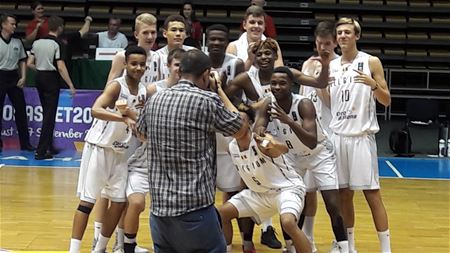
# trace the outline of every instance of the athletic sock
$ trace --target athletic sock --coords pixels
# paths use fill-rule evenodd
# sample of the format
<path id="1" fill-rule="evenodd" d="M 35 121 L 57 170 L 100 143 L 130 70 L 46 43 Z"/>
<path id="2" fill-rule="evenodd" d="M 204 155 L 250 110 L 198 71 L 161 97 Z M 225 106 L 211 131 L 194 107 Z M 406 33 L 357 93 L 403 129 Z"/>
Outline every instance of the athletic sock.
<path id="1" fill-rule="evenodd" d="M 349 252 L 349 245 L 347 240 L 343 241 L 341 241 L 337 242 L 338 245 L 340 249 L 340 252 Z"/>
<path id="2" fill-rule="evenodd" d="M 353 252 L 357 250 L 355 248 L 354 231 L 354 227 L 350 227 L 352 228 L 347 228 L 347 232 L 348 242 L 349 252 Z"/>
<path id="3" fill-rule="evenodd" d="M 70 246 L 69 253 L 78 253 L 80 251 L 81 241 L 81 240 L 71 238 L 70 242 Z"/>
<path id="4" fill-rule="evenodd" d="M 312 244 L 313 241 L 314 242 L 313 230 L 314 226 L 314 220 L 315 216 L 305 216 L 304 223 L 302 229 L 305 234 Z"/>
<path id="5" fill-rule="evenodd" d="M 110 238 L 106 237 L 105 237 L 100 233 L 97 243 L 95 247 L 95 251 L 104 251 L 106 248 Z"/>
<path id="6" fill-rule="evenodd" d="M 390 241 L 390 234 L 389 229 L 387 230 L 382 232 L 378 232 L 378 237 L 380 242 L 381 250 L 382 253 L 389 253 L 391 252 Z"/>
<path id="7" fill-rule="evenodd" d="M 94 240 L 97 240 L 101 230 L 102 224 L 101 222 L 96 222 L 95 220 L 94 225 Z"/>
<path id="8" fill-rule="evenodd" d="M 124 236 L 124 243 L 134 243 L 136 242 L 136 238 L 137 234 L 131 234 L 125 233 Z"/>
<path id="9" fill-rule="evenodd" d="M 268 218 L 270 219 L 264 220 L 261 224 L 262 228 L 262 232 L 266 232 L 268 227 L 271 226 L 272 226 L 272 218 Z"/>
<path id="10" fill-rule="evenodd" d="M 226 246 L 226 251 L 227 253 L 231 253 L 232 251 L 232 244 L 230 244 Z"/>
<path id="11" fill-rule="evenodd" d="M 117 227 L 116 230 L 116 247 L 121 248 L 125 247 L 124 246 L 124 230 L 123 228 Z"/>
<path id="12" fill-rule="evenodd" d="M 289 252 L 296 252 L 294 245 L 292 240 L 285 240 L 286 250 Z"/>

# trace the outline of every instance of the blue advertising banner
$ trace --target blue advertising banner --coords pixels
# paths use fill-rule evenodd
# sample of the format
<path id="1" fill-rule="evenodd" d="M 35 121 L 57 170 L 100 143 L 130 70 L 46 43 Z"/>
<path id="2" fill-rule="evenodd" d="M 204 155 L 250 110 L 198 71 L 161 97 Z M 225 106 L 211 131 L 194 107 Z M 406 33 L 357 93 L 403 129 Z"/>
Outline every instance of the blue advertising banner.
<path id="1" fill-rule="evenodd" d="M 76 96 L 71 98 L 69 90 L 61 90 L 59 100 L 57 112 L 55 120 L 54 143 L 55 148 L 61 150 L 75 150 L 75 143 L 83 141 L 88 129 L 89 129 L 93 120 L 91 113 L 91 107 L 97 97 L 100 95 L 101 91 L 93 90 L 77 90 Z M 24 88 L 26 107 L 30 137 L 30 141 L 32 145 L 37 146 L 41 132 L 42 118 L 43 117 L 42 108 L 36 88 Z M 3 110 L 3 128 L 1 132 L 4 150 L 11 149 L 19 149 L 19 144 L 14 116 L 14 110 L 9 99 L 7 97 Z"/>

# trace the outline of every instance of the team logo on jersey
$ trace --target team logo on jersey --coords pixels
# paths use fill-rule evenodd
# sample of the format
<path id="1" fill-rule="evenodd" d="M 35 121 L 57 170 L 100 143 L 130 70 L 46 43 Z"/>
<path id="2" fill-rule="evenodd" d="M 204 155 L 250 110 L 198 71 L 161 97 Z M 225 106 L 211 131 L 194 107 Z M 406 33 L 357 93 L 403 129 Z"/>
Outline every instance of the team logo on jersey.
<path id="1" fill-rule="evenodd" d="M 298 118 L 296 112 L 292 112 L 292 117 L 294 121 L 298 121 Z"/>
<path id="2" fill-rule="evenodd" d="M 359 62 L 358 65 L 358 67 L 357 67 L 359 71 L 363 71 L 364 62 L 363 64 L 363 62 Z"/>

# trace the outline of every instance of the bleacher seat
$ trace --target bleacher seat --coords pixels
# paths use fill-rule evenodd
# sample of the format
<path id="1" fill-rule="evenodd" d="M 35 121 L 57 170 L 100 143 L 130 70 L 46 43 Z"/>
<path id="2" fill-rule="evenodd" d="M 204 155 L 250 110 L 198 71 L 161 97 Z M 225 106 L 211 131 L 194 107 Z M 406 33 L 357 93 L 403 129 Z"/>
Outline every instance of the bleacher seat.
<path id="1" fill-rule="evenodd" d="M 223 9 L 207 9 L 206 14 L 206 16 L 212 18 L 216 18 L 227 17 L 227 10 Z"/>
<path id="2" fill-rule="evenodd" d="M 386 5 L 390 6 L 394 5 L 401 6 L 407 6 L 408 2 L 407 4 L 407 1 L 403 0 L 386 0 Z"/>
<path id="3" fill-rule="evenodd" d="M 402 49 L 395 49 L 385 48 L 384 50 L 384 54 L 394 56 L 403 56 L 405 55 L 405 51 Z"/>
<path id="4" fill-rule="evenodd" d="M 88 10 L 89 15 L 94 16 L 96 15 L 94 14 L 106 14 L 110 12 L 110 7 L 108 6 L 90 6 Z"/>
<path id="5" fill-rule="evenodd" d="M 10 3 L 4 2 L 6 3 L 0 3 L 0 11 L 8 11 L 15 10 L 16 4 L 14 3 Z"/>
<path id="6" fill-rule="evenodd" d="M 112 14 L 117 15 L 133 15 L 134 13 L 134 8 L 126 7 L 113 7 L 112 10 Z"/>
<path id="7" fill-rule="evenodd" d="M 318 21 L 326 20 L 335 21 L 336 19 L 335 15 L 331 13 L 315 13 L 314 18 Z"/>
<path id="8" fill-rule="evenodd" d="M 167 8 L 163 8 L 159 9 L 159 15 L 165 17 L 175 14 L 179 14 L 179 9 Z"/>
<path id="9" fill-rule="evenodd" d="M 151 14 L 156 15 L 157 11 L 157 9 L 156 8 L 146 7 L 137 7 L 136 10 L 136 14 L 146 13 L 150 13 Z"/>
<path id="10" fill-rule="evenodd" d="M 409 32 L 407 33 L 407 37 L 408 39 L 417 40 L 427 40 L 428 38 L 428 34 L 423 32 Z"/>
<path id="11" fill-rule="evenodd" d="M 383 5 L 383 0 L 362 0 L 362 4 L 365 5 Z"/>
<path id="12" fill-rule="evenodd" d="M 230 13 L 230 17 L 233 18 L 237 18 L 244 19 L 245 14 L 245 10 L 231 10 Z"/>
<path id="13" fill-rule="evenodd" d="M 409 4 L 410 6 L 419 7 L 428 7 L 430 6 L 430 2 L 427 0 L 409 0 Z"/>

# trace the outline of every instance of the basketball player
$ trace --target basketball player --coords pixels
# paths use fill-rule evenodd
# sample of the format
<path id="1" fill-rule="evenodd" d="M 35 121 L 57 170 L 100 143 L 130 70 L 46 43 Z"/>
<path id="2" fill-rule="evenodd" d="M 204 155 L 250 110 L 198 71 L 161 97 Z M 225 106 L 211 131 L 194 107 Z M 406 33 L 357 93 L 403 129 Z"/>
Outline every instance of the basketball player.
<path id="1" fill-rule="evenodd" d="M 231 142 L 229 147 L 231 155 L 238 171 L 248 188 L 243 190 L 235 195 L 222 206 L 219 210 L 222 220 L 222 224 L 229 224 L 232 219 L 240 217 L 251 217 L 259 223 L 264 219 L 268 219 L 278 212 L 281 217 L 281 225 L 293 239 L 297 252 L 312 252 L 308 240 L 302 231 L 298 228 L 297 223 L 302 209 L 305 187 L 301 178 L 291 166 L 287 164 L 285 158 L 281 155 L 289 151 L 286 145 L 275 140 L 268 134 L 263 137 L 257 136 L 250 131 L 250 127 L 248 124 L 248 131 Z M 223 227 L 225 237 L 227 244 L 231 242 L 232 232 L 229 225 Z M 256 252 L 253 247 L 253 250 L 244 250 L 244 252 Z"/>
<path id="2" fill-rule="evenodd" d="M 379 130 L 376 112 L 376 100 L 385 106 L 389 106 L 391 101 L 390 94 L 384 76 L 383 66 L 378 58 L 357 50 L 357 45 L 361 32 L 361 28 L 358 22 L 350 18 L 340 18 L 336 24 L 337 42 L 341 49 L 342 55 L 330 63 L 330 75 L 331 83 L 329 87 L 332 118 L 330 126 L 333 132 L 332 139 L 336 149 L 341 204 L 342 212 L 348 235 L 350 252 L 356 252 L 354 241 L 354 211 L 353 200 L 354 190 L 362 190 L 370 208 L 379 239 L 382 253 L 391 252 L 390 245 L 390 239 L 387 214 L 381 197 L 378 168 L 377 153 L 375 135 Z"/>
<path id="3" fill-rule="evenodd" d="M 320 188 L 316 185 L 312 171 L 307 169 L 304 179 L 307 191 L 305 198 L 305 207 L 302 214 L 304 217 L 303 230 L 312 244 L 313 252 L 316 251 L 313 234 L 314 220 L 317 209 L 317 196 L 316 191 Z M 334 51 L 337 46 L 335 33 L 334 22 L 328 21 L 322 21 L 317 24 L 314 34 L 315 36 L 315 44 L 318 55 L 322 55 L 326 53 L 330 54 L 330 58 L 333 59 L 338 57 Z M 317 119 L 326 135 L 330 138 L 331 132 L 329 125 L 331 118 L 331 112 L 328 104 L 326 104 L 323 100 L 322 90 L 315 88 L 301 85 L 299 90 L 299 94 L 308 97 L 314 104 L 316 111 Z M 309 59 L 302 64 L 302 72 L 313 77 L 317 77 L 321 71 L 322 68 L 321 63 L 315 60 Z M 332 246 L 338 247 L 337 243 Z"/>
<path id="4" fill-rule="evenodd" d="M 253 6 L 248 7 L 246 11 L 243 23 L 243 27 L 245 31 L 239 38 L 238 40 L 231 42 L 228 46 L 226 51 L 227 53 L 235 55 L 243 61 L 245 65 L 245 70 L 249 70 L 255 61 L 254 49 L 253 48 L 257 42 L 266 40 L 266 37 L 263 35 L 265 27 L 265 14 L 264 10 L 260 7 L 256 5 L 251 5 Z M 278 57 L 275 62 L 275 66 L 284 66 L 283 62 L 281 50 L 277 42 L 273 40 L 276 45 L 276 50 Z"/>
<path id="5" fill-rule="evenodd" d="M 163 35 L 167 40 L 167 45 L 163 47 L 156 51 L 158 55 L 160 60 L 160 65 L 159 63 L 161 78 L 159 79 L 164 79 L 168 77 L 170 73 L 168 68 L 167 61 L 167 57 L 170 51 L 176 48 L 182 48 L 187 51 L 194 48 L 194 47 L 183 45 L 184 41 L 186 38 L 186 21 L 183 16 L 179 15 L 170 15 L 165 19 L 163 27 Z"/>
<path id="6" fill-rule="evenodd" d="M 147 53 L 146 69 L 144 74 L 141 79 L 141 82 L 146 86 L 159 80 L 159 56 L 153 51 L 151 49 L 157 37 L 157 19 L 151 14 L 147 13 L 143 13 L 135 18 L 135 30 L 134 35 L 137 41 L 137 45 L 145 49 Z M 99 198 L 94 209 L 96 216 L 94 224 L 94 232 L 93 249 L 94 249 L 103 223 L 103 219 L 108 205 L 108 200 L 103 198 Z M 108 81 L 110 81 L 124 75 L 125 66 L 125 50 L 116 54 L 113 59 L 109 75 L 108 76 Z M 115 250 L 123 248 L 124 241 L 123 216 L 119 223 L 119 225 L 116 231 L 116 240 L 114 248 Z M 141 248 L 137 245 L 136 250 L 137 253 L 143 253 L 148 252 L 148 250 Z M 135 143 L 128 153 L 128 157 L 137 146 L 137 141 L 134 140 Z"/>
<path id="7" fill-rule="evenodd" d="M 253 48 L 255 56 L 257 68 L 253 68 L 246 72 L 240 74 L 231 82 L 224 89 L 228 96 L 232 96 L 241 90 L 244 91 L 246 99 L 245 103 L 253 103 L 265 97 L 271 96 L 270 89 L 270 82 L 276 60 L 278 59 L 277 48 L 276 42 L 272 39 L 269 38 L 265 40 L 257 42 Z M 328 68 L 323 68 L 318 77 L 314 78 L 304 74 L 300 71 L 291 68 L 295 81 L 312 87 L 323 88 L 327 86 L 328 82 Z M 328 54 L 321 57 L 317 57 L 311 58 L 317 61 L 321 62 L 327 66 L 329 61 L 329 56 Z"/>
<path id="8" fill-rule="evenodd" d="M 339 209 L 339 200 L 338 185 L 334 153 L 332 144 L 324 133 L 321 127 L 320 122 L 316 121 L 315 109 L 311 101 L 304 96 L 292 94 L 291 90 L 294 77 L 289 68 L 285 67 L 279 67 L 275 69 L 271 79 L 271 91 L 274 97 L 265 99 L 255 126 L 255 130 L 260 136 L 264 136 L 267 130 L 279 141 L 287 144 L 289 148 L 289 152 L 286 156 L 301 176 L 304 176 L 307 170 L 311 171 L 314 180 L 320 189 L 332 224 L 332 228 L 336 238 L 337 243 L 343 252 L 348 252 L 348 244 L 345 230 L 342 218 Z M 294 249 L 289 237 L 285 236 L 287 247 L 287 251 L 290 252 Z M 273 120 L 269 124 L 269 117 Z M 315 139 L 316 145 L 313 145 Z"/>
<path id="9" fill-rule="evenodd" d="M 126 253 L 135 253 L 137 247 L 136 238 L 139 226 L 139 215 L 145 210 L 145 197 L 149 190 L 148 176 L 147 159 L 147 143 L 144 142 L 140 144 L 133 154 L 128 160 L 128 179 L 126 191 L 128 204 L 124 218 L 124 243 L 123 248 Z M 185 53 L 184 49 L 176 48 L 169 53 L 167 61 L 169 65 L 170 74 L 168 78 L 157 82 L 148 86 L 147 88 L 149 96 L 168 88 L 176 84 L 180 78 L 179 68 L 180 62 Z M 139 247 L 137 251 L 141 251 L 144 249 Z"/>
<path id="10" fill-rule="evenodd" d="M 125 191 L 127 175 L 127 168 L 125 152 L 128 148 L 137 115 L 137 109 L 140 104 L 144 103 L 146 95 L 146 87 L 139 82 L 145 71 L 147 55 L 145 49 L 135 46 L 131 46 L 125 51 L 126 75 L 116 79 L 106 85 L 105 90 L 96 100 L 92 108 L 92 114 L 95 119 L 86 137 L 86 142 L 83 152 L 78 185 L 77 194 L 80 198 L 80 202 L 74 216 L 70 252 L 75 253 L 80 250 L 81 242 L 88 221 L 89 215 L 102 188 L 105 195 L 111 200 L 111 205 L 105 214 L 106 219 L 103 225 L 94 252 L 101 252 L 105 250 L 108 241 L 116 226 L 125 205 Z"/>

